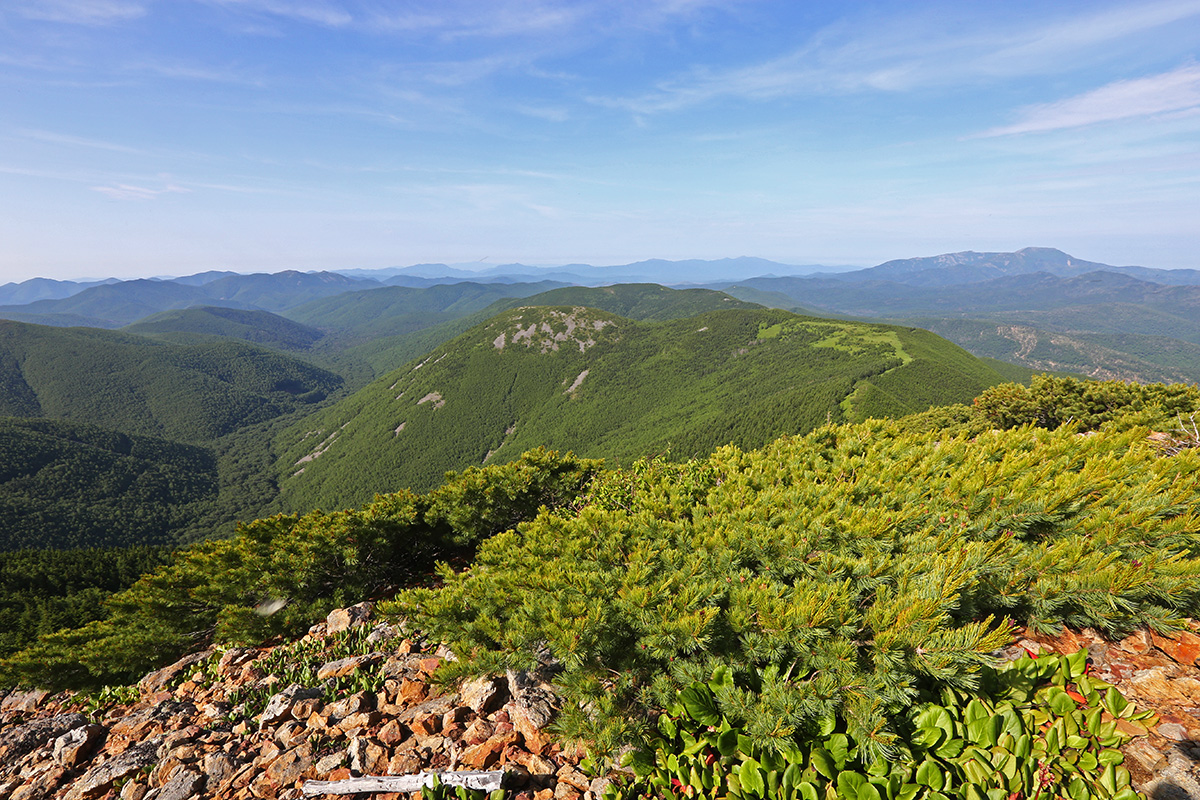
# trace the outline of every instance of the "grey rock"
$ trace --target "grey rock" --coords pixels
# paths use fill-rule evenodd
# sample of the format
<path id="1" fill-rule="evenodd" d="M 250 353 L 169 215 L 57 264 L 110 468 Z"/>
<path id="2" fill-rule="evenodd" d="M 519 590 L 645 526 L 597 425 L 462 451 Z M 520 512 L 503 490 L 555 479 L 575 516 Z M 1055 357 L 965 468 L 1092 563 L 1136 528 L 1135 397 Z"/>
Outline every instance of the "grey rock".
<path id="1" fill-rule="evenodd" d="M 189 654 L 170 665 L 150 673 L 143 677 L 139 682 L 138 686 L 144 692 L 150 694 L 160 691 L 166 687 L 168 683 L 178 677 L 186 670 L 209 657 L 214 652 L 210 649 L 201 652 Z"/>
<path id="2" fill-rule="evenodd" d="M 105 794 L 114 782 L 157 762 L 157 751 L 164 737 L 156 737 L 149 740 L 133 745 L 115 758 L 93 767 L 73 784 L 65 796 L 65 800 L 83 800 Z"/>
<path id="3" fill-rule="evenodd" d="M 504 700 L 502 693 L 503 684 L 496 678 L 489 676 L 485 676 L 462 684 L 460 691 L 460 703 L 469 708 L 477 714 L 484 714 L 502 705 Z"/>
<path id="4" fill-rule="evenodd" d="M 205 776 L 197 773 L 185 770 L 178 770 L 159 790 L 156 800 L 189 800 L 200 796 L 205 784 Z"/>
<path id="5" fill-rule="evenodd" d="M 35 689 L 27 691 L 14 691 L 6 695 L 0 703 L 0 712 L 4 713 L 21 712 L 28 713 L 34 711 L 50 693 L 48 691 Z"/>
<path id="6" fill-rule="evenodd" d="M 17 761 L 32 752 L 74 729 L 88 725 L 88 719 L 81 714 L 71 713 L 35 720 L 6 730 L 0 742 L 0 773 L 14 767 Z"/>
<path id="7" fill-rule="evenodd" d="M 387 623 L 378 623 L 372 629 L 366 638 L 366 642 L 374 646 L 401 638 L 401 631 L 392 625 Z"/>
<path id="8" fill-rule="evenodd" d="M 510 692 L 517 706 L 521 710 L 528 721 L 537 729 L 542 729 L 554 719 L 561 702 L 549 684 L 542 681 L 536 673 L 531 672 L 508 670 L 507 675 Z"/>
<path id="9" fill-rule="evenodd" d="M 321 697 L 323 693 L 321 689 L 315 688 L 302 687 L 297 684 L 292 684 L 281 692 L 271 697 L 268 701 L 260 718 L 260 729 L 275 725 L 291 717 L 292 706 L 299 700 L 317 698 Z"/>
<path id="10" fill-rule="evenodd" d="M 206 755 L 201 764 L 201 767 L 206 779 L 206 786 L 211 794 L 215 796 L 226 787 L 236 774 L 240 765 L 230 754 L 222 751 L 217 751 Z"/>
<path id="11" fill-rule="evenodd" d="M 90 758 L 105 739 L 106 731 L 102 725 L 92 724 L 76 728 L 55 739 L 53 747 L 53 758 L 56 763 L 68 769 L 76 769 Z"/>
<path id="12" fill-rule="evenodd" d="M 326 633 L 331 634 L 342 632 L 365 623 L 373 615 L 374 604 L 368 601 L 343 609 L 336 609 L 327 616 L 326 623 Z"/>

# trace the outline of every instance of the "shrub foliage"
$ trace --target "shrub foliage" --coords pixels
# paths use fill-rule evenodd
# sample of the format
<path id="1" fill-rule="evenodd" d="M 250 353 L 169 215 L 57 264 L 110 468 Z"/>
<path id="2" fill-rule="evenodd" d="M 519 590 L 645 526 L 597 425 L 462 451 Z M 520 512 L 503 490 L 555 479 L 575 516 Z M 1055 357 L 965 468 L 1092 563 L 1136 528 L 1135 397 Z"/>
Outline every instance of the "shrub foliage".
<path id="1" fill-rule="evenodd" d="M 1118 636 L 1141 624 L 1171 630 L 1197 609 L 1200 594 L 1200 453 L 1193 450 L 1163 459 L 1147 441 L 1145 428 L 1083 436 L 1070 426 L 1052 431 L 1027 427 L 970 438 L 949 432 L 905 433 L 897 423 L 871 421 L 859 425 L 827 427 L 801 438 L 783 438 L 756 452 L 725 448 L 705 460 L 677 466 L 655 461 L 603 477 L 570 513 L 555 511 L 484 542 L 470 571 L 442 570 L 443 588 L 409 591 L 400 602 L 422 627 L 463 655 L 457 671 L 490 671 L 554 658 L 570 701 L 562 722 L 567 733 L 610 746 L 635 736 L 648 711 L 669 703 L 678 689 L 723 667 L 737 679 L 719 695 L 721 708 L 759 747 L 778 747 L 840 719 L 870 759 L 888 754 L 897 741 L 896 717 L 929 685 L 971 690 L 988 653 L 1008 641 L 1007 617 L 1044 630 L 1090 626 Z"/>
<path id="2" fill-rule="evenodd" d="M 445 486 L 424 496 L 405 492 L 382 496 L 359 510 L 275 516 L 240 526 L 233 538 L 207 541 L 180 551 L 172 561 L 107 600 L 107 618 L 49 635 L 0 663 L 0 684 L 25 682 L 51 687 L 92 687 L 131 679 L 209 641 L 249 643 L 299 633 L 330 611 L 426 576 L 435 558 L 466 557 L 476 542 L 534 516 L 540 507 L 572 500 L 600 465 L 538 449 L 510 464 L 449 474 Z"/>

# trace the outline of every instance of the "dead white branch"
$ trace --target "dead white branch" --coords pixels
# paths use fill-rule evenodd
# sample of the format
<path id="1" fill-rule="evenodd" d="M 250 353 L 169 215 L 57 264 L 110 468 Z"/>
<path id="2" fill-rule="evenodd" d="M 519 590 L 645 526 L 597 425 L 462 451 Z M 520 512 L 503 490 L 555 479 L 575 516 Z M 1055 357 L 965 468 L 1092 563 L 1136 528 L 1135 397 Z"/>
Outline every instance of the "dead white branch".
<path id="1" fill-rule="evenodd" d="M 461 771 L 425 772 L 413 775 L 393 776 L 367 776 L 336 781 L 307 781 L 301 790 L 305 796 L 328 795 L 350 795 L 365 792 L 416 792 L 425 787 L 432 787 L 437 780 L 448 786 L 462 786 L 474 790 L 493 791 L 502 788 L 505 772 L 501 771 Z"/>

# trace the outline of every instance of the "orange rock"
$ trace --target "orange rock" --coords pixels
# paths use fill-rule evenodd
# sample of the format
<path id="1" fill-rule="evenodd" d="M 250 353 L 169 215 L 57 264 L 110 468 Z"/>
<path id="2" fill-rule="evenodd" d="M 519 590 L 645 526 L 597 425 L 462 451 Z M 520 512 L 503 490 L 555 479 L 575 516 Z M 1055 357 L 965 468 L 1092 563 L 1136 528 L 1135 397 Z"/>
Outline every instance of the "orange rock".
<path id="1" fill-rule="evenodd" d="M 1200 636 L 1190 631 L 1171 632 L 1167 637 L 1151 633 L 1152 643 L 1177 663 L 1187 666 L 1195 664 L 1200 654 Z"/>
<path id="2" fill-rule="evenodd" d="M 506 754 L 508 760 L 521 766 L 533 776 L 546 776 L 556 774 L 557 768 L 553 762 L 546 758 L 518 748 L 511 748 Z"/>
<path id="3" fill-rule="evenodd" d="M 1059 653 L 1066 654 L 1073 654 L 1083 648 L 1086 644 L 1085 639 L 1064 626 L 1054 646 Z"/>
<path id="4" fill-rule="evenodd" d="M 293 749 L 286 751 L 273 761 L 266 771 L 267 775 L 273 783 L 283 786 L 292 784 L 307 773 L 313 765 L 313 760 L 311 747 L 305 743 Z"/>
<path id="5" fill-rule="evenodd" d="M 314 713 L 322 709 L 323 705 L 323 701 L 319 698 L 314 697 L 298 700 L 292 705 L 291 712 L 294 719 L 299 720 L 307 720 Z"/>
<path id="6" fill-rule="evenodd" d="M 378 664 L 383 658 L 377 654 L 369 654 L 350 657 L 329 662 L 320 667 L 317 674 L 318 680 L 325 680 L 329 678 L 343 677 L 357 671 L 362 668 Z"/>
<path id="7" fill-rule="evenodd" d="M 1144 654 L 1150 651 L 1152 647 L 1152 641 L 1149 631 L 1142 629 L 1132 634 L 1119 642 L 1118 645 L 1124 651 L 1137 654 Z"/>
<path id="8" fill-rule="evenodd" d="M 381 742 L 389 747 L 393 747 L 406 739 L 408 735 L 408 731 L 396 719 L 391 719 L 379 730 L 378 737 Z"/>
<path id="9" fill-rule="evenodd" d="M 388 774 L 395 775 L 406 775 L 418 773 L 422 770 L 421 760 L 414 750 L 403 750 L 394 754 L 388 763 Z"/>
<path id="10" fill-rule="evenodd" d="M 460 761 L 463 765 L 476 769 L 488 769 L 497 763 L 505 749 L 516 742 L 517 736 L 514 732 L 503 736 L 495 736 L 479 744 L 468 747 L 460 755 Z"/>
<path id="11" fill-rule="evenodd" d="M 342 731 L 346 731 L 356 728 L 370 728 L 378 725 L 382 718 L 382 714 L 377 711 L 365 711 L 352 714 L 344 718 L 337 723 L 337 727 Z"/>
<path id="12" fill-rule="evenodd" d="M 568 765 L 564 765 L 557 773 L 557 778 L 560 785 L 564 782 L 582 792 L 588 791 L 590 787 L 590 780 L 584 775 L 572 766 Z"/>
<path id="13" fill-rule="evenodd" d="M 491 723 L 484 719 L 476 719 L 470 723 L 462 734 L 462 739 L 465 744 L 470 745 L 475 745 L 483 743 L 492 737 L 496 732 L 495 726 Z"/>
<path id="14" fill-rule="evenodd" d="M 414 718 L 410 724 L 410 728 L 416 736 L 425 737 L 440 733 L 442 726 L 442 716 L 434 714 L 422 714 Z"/>
<path id="15" fill-rule="evenodd" d="M 351 770 L 355 771 L 362 775 L 380 775 L 385 773 L 389 762 L 389 751 L 380 741 L 371 738 L 361 737 L 353 740 L 348 748 Z"/>
<path id="16" fill-rule="evenodd" d="M 424 701 L 428 695 L 428 686 L 423 682 L 406 679 L 400 683 L 398 698 L 398 704 L 403 705 L 412 705 Z"/>

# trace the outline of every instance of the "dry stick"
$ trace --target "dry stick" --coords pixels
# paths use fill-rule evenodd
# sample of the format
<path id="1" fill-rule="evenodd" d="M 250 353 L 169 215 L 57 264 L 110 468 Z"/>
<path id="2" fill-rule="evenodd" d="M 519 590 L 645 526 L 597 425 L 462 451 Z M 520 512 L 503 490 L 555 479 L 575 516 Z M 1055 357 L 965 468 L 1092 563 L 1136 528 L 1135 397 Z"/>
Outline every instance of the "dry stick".
<path id="1" fill-rule="evenodd" d="M 427 772 L 414 775 L 392 776 L 370 776 L 334 781 L 307 781 L 302 788 L 304 796 L 327 795 L 349 795 L 364 792 L 416 792 L 425 787 L 432 787 L 437 780 L 447 786 L 463 786 L 468 789 L 490 791 L 501 789 L 506 771 L 461 771 Z"/>

